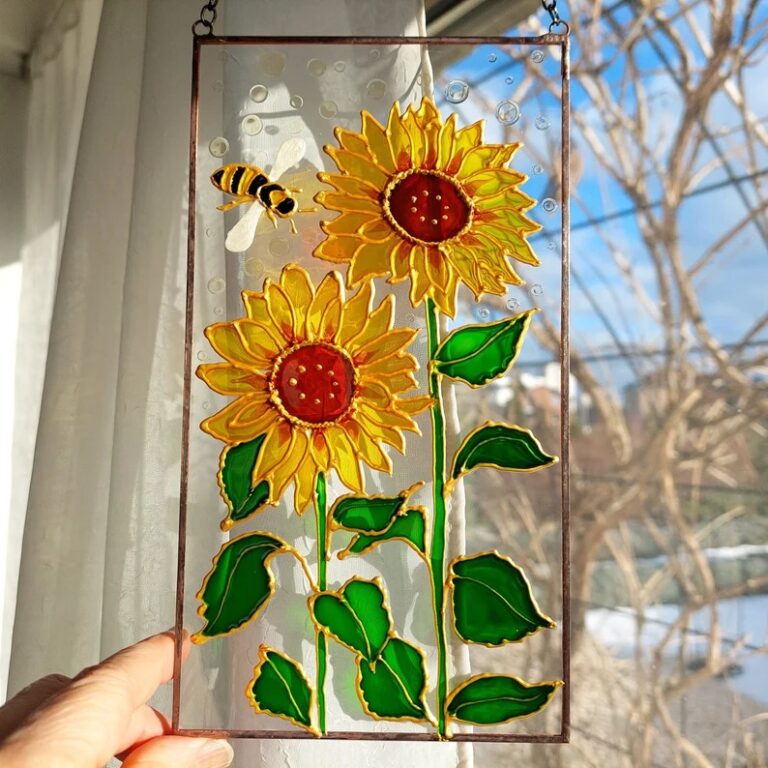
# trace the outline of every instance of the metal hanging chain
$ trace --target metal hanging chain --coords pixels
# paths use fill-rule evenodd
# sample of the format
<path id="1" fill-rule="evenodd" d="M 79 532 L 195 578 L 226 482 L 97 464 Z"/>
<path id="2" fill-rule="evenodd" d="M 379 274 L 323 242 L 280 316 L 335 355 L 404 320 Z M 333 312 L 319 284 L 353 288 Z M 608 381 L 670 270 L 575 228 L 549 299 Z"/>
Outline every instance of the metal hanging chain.
<path id="1" fill-rule="evenodd" d="M 199 18 L 192 26 L 193 35 L 198 36 L 206 35 L 213 36 L 213 26 L 217 17 L 216 7 L 219 0 L 208 0 L 201 9 Z"/>
<path id="2" fill-rule="evenodd" d="M 551 19 L 551 22 L 549 26 L 549 31 L 552 35 L 559 26 L 563 26 L 565 35 L 569 33 L 569 24 L 561 18 L 556 6 L 556 0 L 542 0 L 542 5 L 544 9 L 549 15 Z"/>

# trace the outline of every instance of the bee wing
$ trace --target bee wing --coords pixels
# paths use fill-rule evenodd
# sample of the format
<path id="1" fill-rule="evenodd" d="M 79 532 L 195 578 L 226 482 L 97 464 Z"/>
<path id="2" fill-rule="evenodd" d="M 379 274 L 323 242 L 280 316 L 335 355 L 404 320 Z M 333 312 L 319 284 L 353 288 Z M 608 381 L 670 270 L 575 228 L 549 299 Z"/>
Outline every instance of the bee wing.
<path id="1" fill-rule="evenodd" d="M 270 172 L 270 176 L 272 180 L 277 181 L 289 169 L 301 161 L 305 155 L 306 151 L 306 142 L 300 138 L 292 138 L 285 141 L 279 148 Z"/>
<path id="2" fill-rule="evenodd" d="M 258 222 L 264 210 L 263 206 L 259 202 L 254 202 L 228 233 L 225 242 L 226 249 L 233 252 L 244 252 L 249 248 L 254 239 Z"/>

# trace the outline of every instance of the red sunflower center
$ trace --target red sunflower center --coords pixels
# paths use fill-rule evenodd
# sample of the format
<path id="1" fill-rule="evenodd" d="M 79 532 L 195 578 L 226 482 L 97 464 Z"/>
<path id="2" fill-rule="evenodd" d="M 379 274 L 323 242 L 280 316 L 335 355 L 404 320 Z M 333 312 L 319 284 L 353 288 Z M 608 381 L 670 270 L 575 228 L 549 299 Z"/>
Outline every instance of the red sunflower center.
<path id="1" fill-rule="evenodd" d="M 385 193 L 386 204 L 385 209 L 392 223 L 410 237 L 423 242 L 438 243 L 452 239 L 466 229 L 471 221 L 471 206 L 466 195 L 451 178 L 441 173 L 432 171 L 414 171 L 395 178 Z"/>
<path id="2" fill-rule="evenodd" d="M 280 404 L 288 416 L 312 424 L 318 424 L 335 420 L 346 412 L 351 404 L 354 393 L 355 373 L 353 365 L 346 354 L 336 348 L 323 344 L 306 344 L 291 351 L 280 360 L 273 376 L 273 387 L 279 399 Z"/>

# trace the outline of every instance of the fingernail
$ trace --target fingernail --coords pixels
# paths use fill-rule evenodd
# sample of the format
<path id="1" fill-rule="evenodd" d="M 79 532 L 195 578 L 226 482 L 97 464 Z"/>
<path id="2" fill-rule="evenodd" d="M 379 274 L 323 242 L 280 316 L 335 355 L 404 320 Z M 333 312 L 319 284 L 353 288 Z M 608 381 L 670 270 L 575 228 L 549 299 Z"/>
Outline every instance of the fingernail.
<path id="1" fill-rule="evenodd" d="M 234 756 L 233 750 L 229 743 L 223 740 L 217 739 L 212 739 L 206 741 L 200 748 L 196 754 L 194 764 L 195 768 L 228 768 L 232 763 Z"/>

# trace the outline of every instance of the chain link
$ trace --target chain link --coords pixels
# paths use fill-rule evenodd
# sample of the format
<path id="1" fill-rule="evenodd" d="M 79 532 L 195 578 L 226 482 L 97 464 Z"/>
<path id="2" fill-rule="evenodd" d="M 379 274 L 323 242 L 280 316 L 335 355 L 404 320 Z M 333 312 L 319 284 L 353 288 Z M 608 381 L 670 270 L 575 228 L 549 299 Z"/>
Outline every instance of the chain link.
<path id="1" fill-rule="evenodd" d="M 569 30 L 569 25 L 560 16 L 556 6 L 556 0 L 542 0 L 542 5 L 544 9 L 549 15 L 551 19 L 551 22 L 549 26 L 549 32 L 552 33 L 560 26 L 565 26 L 565 34 L 568 34 Z"/>
<path id="2" fill-rule="evenodd" d="M 213 36 L 213 27 L 217 17 L 216 7 L 219 0 L 208 0 L 201 9 L 200 13 L 200 17 L 192 26 L 193 35 L 198 36 L 206 35 Z"/>

